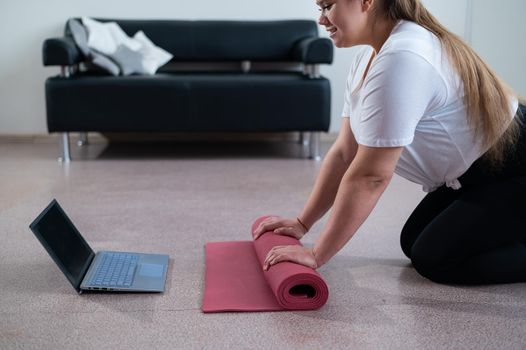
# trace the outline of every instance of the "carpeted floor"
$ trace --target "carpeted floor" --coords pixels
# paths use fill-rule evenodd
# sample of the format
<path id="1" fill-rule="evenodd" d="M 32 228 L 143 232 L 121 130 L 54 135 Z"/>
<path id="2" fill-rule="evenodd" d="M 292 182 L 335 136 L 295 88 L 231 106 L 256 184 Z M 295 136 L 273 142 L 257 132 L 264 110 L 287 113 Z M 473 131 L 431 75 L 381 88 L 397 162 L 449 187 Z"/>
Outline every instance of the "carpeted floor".
<path id="1" fill-rule="evenodd" d="M 200 311 L 204 273 L 204 244 L 208 241 L 249 240 L 252 221 L 263 214 L 275 214 L 294 217 L 304 205 L 321 163 L 300 158 L 304 151 L 299 144 L 290 141 L 265 143 L 174 143 L 118 145 L 93 144 L 85 148 L 72 147 L 74 161 L 68 165 L 57 162 L 58 146 L 50 142 L 12 142 L 3 140 L 0 148 L 0 349 L 250 349 L 524 349 L 526 345 L 526 284 L 474 287 L 437 285 L 419 276 L 399 248 L 399 232 L 405 220 L 423 195 L 420 187 L 396 177 L 367 221 L 347 246 L 320 271 L 330 287 L 330 300 L 321 310 L 306 312 L 236 313 L 204 314 Z M 77 294 L 30 231 L 28 225 L 53 197 L 58 200 L 94 250 L 100 249 L 167 253 L 171 256 L 166 291 L 162 294 Z M 307 245 L 313 243 L 325 220 L 318 223 L 304 240 Z"/>

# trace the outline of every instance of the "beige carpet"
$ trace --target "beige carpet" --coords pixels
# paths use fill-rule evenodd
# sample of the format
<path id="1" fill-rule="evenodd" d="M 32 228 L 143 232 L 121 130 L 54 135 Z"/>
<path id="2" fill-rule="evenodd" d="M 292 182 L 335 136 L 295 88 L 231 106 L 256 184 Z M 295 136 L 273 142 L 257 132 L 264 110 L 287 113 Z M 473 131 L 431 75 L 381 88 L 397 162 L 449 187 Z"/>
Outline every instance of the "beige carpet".
<path id="1" fill-rule="evenodd" d="M 319 163 L 301 158 L 303 150 L 294 142 L 250 143 L 177 143 L 118 145 L 93 144 L 86 148 L 72 147 L 74 161 L 67 166 L 57 162 L 58 145 L 47 142 L 10 143 L 4 140 L 0 148 L 0 349 L 250 349 L 524 349 L 526 345 L 526 284 L 477 287 L 445 286 L 432 283 L 418 275 L 399 249 L 399 232 L 405 220 L 423 195 L 419 187 L 396 176 L 376 209 L 349 244 L 332 260 L 319 271 L 329 284 L 330 296 L 328 303 L 319 311 L 295 312 L 202 314 L 200 308 L 203 286 L 205 241 L 249 240 L 249 229 L 254 219 L 265 214 L 295 216 L 306 200 L 319 168 Z M 27 226 L 52 198 L 56 197 L 94 250 L 105 249 L 168 253 L 171 257 L 165 294 L 103 294 L 77 295 Z M 323 223 L 319 222 L 303 242 L 313 243 Z"/>

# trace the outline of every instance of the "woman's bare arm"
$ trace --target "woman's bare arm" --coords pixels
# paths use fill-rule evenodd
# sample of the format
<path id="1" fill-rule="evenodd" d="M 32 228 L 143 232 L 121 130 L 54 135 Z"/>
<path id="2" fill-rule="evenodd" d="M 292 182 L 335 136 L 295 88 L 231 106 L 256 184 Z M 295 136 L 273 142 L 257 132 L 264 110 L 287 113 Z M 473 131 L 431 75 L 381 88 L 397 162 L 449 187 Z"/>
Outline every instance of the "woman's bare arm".
<path id="1" fill-rule="evenodd" d="M 298 218 L 309 228 L 327 212 L 333 204 L 340 183 L 342 178 L 352 161 L 356 153 L 358 147 L 349 125 L 349 118 L 343 117 L 341 128 L 337 139 L 328 152 L 324 159 L 319 173 L 312 191 L 301 213 Z M 256 240 L 262 233 L 274 230 L 278 233 L 284 234 L 299 238 L 305 233 L 305 229 L 294 219 L 276 218 L 269 218 L 260 224 L 253 234 Z"/>
<path id="2" fill-rule="evenodd" d="M 330 149 L 325 158 L 312 191 L 299 217 L 304 224 L 309 228 L 327 212 L 333 205 L 341 180 L 356 154 L 358 146 L 350 127 L 349 122 L 349 118 L 342 118 L 342 125 L 337 139 Z"/>
<path id="3" fill-rule="evenodd" d="M 354 160 L 345 173 L 339 186 L 330 217 L 315 245 L 313 251 L 318 266 L 322 265 L 338 252 L 352 237 L 371 212 L 393 176 L 395 167 L 404 147 L 382 148 L 373 148 L 360 145 Z"/>

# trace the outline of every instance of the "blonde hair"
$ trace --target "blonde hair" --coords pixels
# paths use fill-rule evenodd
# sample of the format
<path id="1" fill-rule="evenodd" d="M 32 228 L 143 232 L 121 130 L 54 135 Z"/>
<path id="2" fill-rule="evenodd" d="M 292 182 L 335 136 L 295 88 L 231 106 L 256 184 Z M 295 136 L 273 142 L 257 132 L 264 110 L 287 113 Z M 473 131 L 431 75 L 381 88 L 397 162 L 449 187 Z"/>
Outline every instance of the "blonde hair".
<path id="1" fill-rule="evenodd" d="M 514 95 L 512 91 L 479 56 L 476 52 L 459 37 L 446 29 L 424 6 L 420 0 L 380 0 L 378 11 L 392 21 L 405 20 L 414 22 L 427 29 L 438 37 L 449 59 L 464 84 L 464 100 L 467 110 L 469 124 L 474 128 L 476 137 L 481 137 L 482 145 L 488 150 L 484 156 L 494 168 L 501 167 L 507 155 L 513 152 L 519 136 L 520 124 L 520 118 L 514 118 L 510 125 L 510 105 L 509 96 Z"/>

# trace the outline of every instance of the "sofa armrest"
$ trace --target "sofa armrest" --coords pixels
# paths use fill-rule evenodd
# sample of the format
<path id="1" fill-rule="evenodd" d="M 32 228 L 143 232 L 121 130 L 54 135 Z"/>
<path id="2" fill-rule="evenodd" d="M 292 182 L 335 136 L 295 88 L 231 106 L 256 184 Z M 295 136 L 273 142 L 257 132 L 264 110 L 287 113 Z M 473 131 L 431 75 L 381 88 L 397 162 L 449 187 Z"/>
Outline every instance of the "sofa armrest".
<path id="1" fill-rule="evenodd" d="M 44 66 L 69 66 L 83 61 L 84 57 L 82 53 L 80 52 L 72 38 L 64 37 L 59 38 L 54 38 L 46 39 L 43 44 L 43 62 Z"/>
<path id="2" fill-rule="evenodd" d="M 328 64 L 332 63 L 333 59 L 333 45 L 330 39 L 324 38 L 314 38 L 306 38 L 299 41 L 295 44 L 294 51 L 294 55 L 296 59 L 306 64 L 321 64 L 323 63 Z"/>

